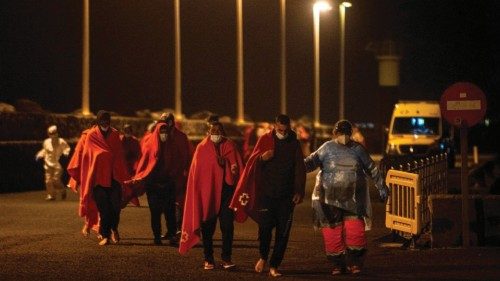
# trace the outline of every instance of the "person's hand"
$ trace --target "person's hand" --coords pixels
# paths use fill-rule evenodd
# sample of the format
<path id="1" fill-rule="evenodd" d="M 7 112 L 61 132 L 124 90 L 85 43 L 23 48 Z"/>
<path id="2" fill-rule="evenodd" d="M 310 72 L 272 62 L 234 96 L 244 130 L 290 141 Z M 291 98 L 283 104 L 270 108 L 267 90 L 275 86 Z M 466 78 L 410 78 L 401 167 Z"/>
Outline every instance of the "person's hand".
<path id="1" fill-rule="evenodd" d="M 301 203 L 302 203 L 303 199 L 303 195 L 302 195 L 298 193 L 297 193 L 293 196 L 292 200 L 295 205 L 297 205 Z"/>
<path id="2" fill-rule="evenodd" d="M 264 161 L 268 161 L 270 159 L 274 156 L 274 150 L 268 150 L 266 151 L 262 154 L 260 158 Z"/>
<path id="3" fill-rule="evenodd" d="M 385 187 L 383 187 L 378 190 L 379 192 L 380 197 L 381 201 L 381 202 L 385 202 L 387 200 L 389 193 L 389 192 L 388 188 L 384 186 Z"/>
<path id="4" fill-rule="evenodd" d="M 136 178 L 124 181 L 124 184 L 129 185 L 135 185 L 135 184 L 140 182 L 143 180 L 141 179 L 134 179 Z"/>
<path id="5" fill-rule="evenodd" d="M 237 164 L 232 164 L 230 168 L 231 169 L 231 173 L 234 175 L 236 175 L 238 171 L 238 167 Z"/>

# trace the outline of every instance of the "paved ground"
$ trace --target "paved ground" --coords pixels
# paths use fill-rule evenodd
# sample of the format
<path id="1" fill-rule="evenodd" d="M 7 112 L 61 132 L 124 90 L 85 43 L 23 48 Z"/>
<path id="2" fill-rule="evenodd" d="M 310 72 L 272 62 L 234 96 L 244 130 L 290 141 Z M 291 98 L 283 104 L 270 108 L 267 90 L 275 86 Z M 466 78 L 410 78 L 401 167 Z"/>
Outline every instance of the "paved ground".
<path id="1" fill-rule="evenodd" d="M 256 236 L 257 229 L 253 220 L 236 226 L 233 260 L 237 265 L 236 269 L 229 272 L 219 269 L 209 272 L 202 270 L 202 249 L 198 247 L 181 257 L 175 248 L 168 246 L 153 246 L 149 222 L 149 210 L 145 207 L 128 207 L 123 210 L 120 228 L 123 240 L 120 244 L 103 247 L 98 247 L 96 237 L 84 238 L 78 233 L 83 223 L 77 216 L 77 195 L 72 193 L 66 201 L 45 202 L 43 191 L 11 194 L 0 194 L 0 280 L 213 280 L 270 280 L 267 275 L 253 273 L 253 266 L 258 256 Z M 281 269 L 286 276 L 280 279 L 293 280 L 349 280 L 353 279 L 378 280 L 500 280 L 500 252 L 498 248 L 446 249 L 426 249 L 416 250 L 382 247 L 383 242 L 389 242 L 389 232 L 384 226 L 384 206 L 378 202 L 374 204 L 374 229 L 368 233 L 369 249 L 363 273 L 357 277 L 346 275 L 335 277 L 329 275 L 331 267 L 324 257 L 321 236 L 311 228 L 310 200 L 297 207 L 289 247 Z M 220 240 L 216 240 L 216 254 L 220 255 Z M 312 182 L 310 176 L 307 184 L 310 190 Z M 141 198 L 142 204 L 146 205 L 145 199 Z"/>

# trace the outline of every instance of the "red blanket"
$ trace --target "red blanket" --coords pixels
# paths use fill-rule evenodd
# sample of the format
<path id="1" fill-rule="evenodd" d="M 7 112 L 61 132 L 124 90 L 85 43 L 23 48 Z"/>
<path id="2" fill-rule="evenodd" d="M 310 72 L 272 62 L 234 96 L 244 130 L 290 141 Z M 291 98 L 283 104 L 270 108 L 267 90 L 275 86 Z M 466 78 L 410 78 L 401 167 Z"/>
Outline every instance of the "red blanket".
<path id="1" fill-rule="evenodd" d="M 163 123 L 159 123 L 155 127 L 153 132 L 145 136 L 141 142 L 141 146 L 142 156 L 138 162 L 136 172 L 133 178 L 137 180 L 145 179 L 153 170 L 160 156 L 165 158 L 166 167 L 169 169 L 169 173 L 175 181 L 176 189 L 176 200 L 180 205 L 184 204 L 184 200 L 186 181 L 188 171 L 191 157 L 191 145 L 186 135 L 174 127 L 166 144 L 166 148 L 170 154 L 167 158 L 164 150 L 164 155 L 160 155 L 160 141 L 159 134 L 160 128 L 167 125 Z M 134 186 L 134 195 L 141 196 L 145 191 L 144 182 L 140 182 L 138 185 Z"/>
<path id="2" fill-rule="evenodd" d="M 207 136 L 197 147 L 193 157 L 192 163 L 189 172 L 184 210 L 181 239 L 179 249 L 180 254 L 184 254 L 200 241 L 200 227 L 202 222 L 212 218 L 219 213 L 224 173 L 226 183 L 230 185 L 235 184 L 242 170 L 243 165 L 241 156 L 235 144 L 230 139 L 225 139 L 220 144 L 220 155 L 224 158 L 225 162 L 224 168 L 219 165 L 217 159 L 216 148 L 213 142 Z M 230 171 L 232 165 L 237 164 L 237 172 L 233 175 Z"/>
<path id="3" fill-rule="evenodd" d="M 235 220 L 238 222 L 245 222 L 249 215 L 254 221 L 259 222 L 259 218 L 257 210 L 259 197 L 260 197 L 262 185 L 260 184 L 261 170 L 261 166 L 262 162 L 259 159 L 263 153 L 274 148 L 274 140 L 273 135 L 275 132 L 274 130 L 261 136 L 258 141 L 246 165 L 242 175 L 240 178 L 230 205 L 230 208 L 235 209 Z M 303 156 L 299 145 L 295 156 L 296 158 L 294 188 L 295 192 L 304 195 L 305 183 L 305 167 L 303 163 Z"/>
<path id="4" fill-rule="evenodd" d="M 80 139 L 81 147 L 77 153 L 75 148 L 74 162 L 73 159 L 68 166 L 68 173 L 80 186 L 80 203 L 79 212 L 80 216 L 85 217 L 93 216 L 96 209 L 94 200 L 92 198 L 92 188 L 97 185 L 106 187 L 110 187 L 113 178 L 121 184 L 129 178 L 118 131 L 112 128 L 107 138 L 105 139 L 97 126 L 94 127 L 86 131 L 86 136 Z M 123 194 L 132 193 L 124 187 Z"/>
<path id="5" fill-rule="evenodd" d="M 87 135 L 90 129 L 86 129 L 88 130 L 83 131 L 78 142 L 76 146 L 72 157 L 67 167 L 67 170 L 70 176 L 70 179 L 68 185 L 74 192 L 78 192 L 78 189 L 80 189 L 79 195 L 80 199 L 79 210 L 79 216 L 84 218 L 86 224 L 90 228 L 97 232 L 99 227 L 99 215 L 97 207 L 92 197 L 88 198 L 88 190 L 83 190 L 81 183 L 81 179 L 82 177 L 81 173 L 82 155 Z M 83 201 L 86 200 L 86 204 L 82 204 Z"/>
<path id="6" fill-rule="evenodd" d="M 138 139 L 134 136 L 125 137 L 125 135 L 120 135 L 120 139 L 122 143 L 124 153 L 128 171 L 130 175 L 131 175 L 135 174 L 136 168 L 136 167 L 141 156 L 141 149 L 140 144 Z"/>

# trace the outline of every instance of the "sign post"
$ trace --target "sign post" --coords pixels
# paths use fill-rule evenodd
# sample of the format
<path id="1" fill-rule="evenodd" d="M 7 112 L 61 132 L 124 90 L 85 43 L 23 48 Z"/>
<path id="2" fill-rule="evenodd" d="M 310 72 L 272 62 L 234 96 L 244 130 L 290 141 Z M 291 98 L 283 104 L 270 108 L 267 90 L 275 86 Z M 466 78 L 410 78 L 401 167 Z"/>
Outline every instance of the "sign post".
<path id="1" fill-rule="evenodd" d="M 483 92 L 475 84 L 464 82 L 458 82 L 447 88 L 441 97 L 440 104 L 441 113 L 446 120 L 452 125 L 460 128 L 460 134 L 461 174 L 462 212 L 462 240 L 464 249 L 469 247 L 470 241 L 469 229 L 468 202 L 469 193 L 468 184 L 468 141 L 467 136 L 468 128 L 473 126 L 483 119 L 487 108 L 486 98 Z"/>

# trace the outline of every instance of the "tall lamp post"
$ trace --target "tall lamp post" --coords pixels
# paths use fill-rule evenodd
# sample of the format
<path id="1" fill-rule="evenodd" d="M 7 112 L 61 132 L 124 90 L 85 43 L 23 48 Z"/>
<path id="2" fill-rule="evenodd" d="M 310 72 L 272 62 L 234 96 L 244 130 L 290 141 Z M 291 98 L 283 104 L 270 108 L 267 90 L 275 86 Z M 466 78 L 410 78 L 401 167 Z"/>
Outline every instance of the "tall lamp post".
<path id="1" fill-rule="evenodd" d="M 90 12 L 89 1 L 91 0 L 83 0 L 83 21 L 82 26 L 83 30 L 82 43 L 83 47 L 82 48 L 82 115 L 90 115 L 89 94 L 89 75 L 90 61 L 89 38 L 90 29 L 89 20 L 89 10 Z"/>
<path id="2" fill-rule="evenodd" d="M 181 72 L 181 47 L 180 24 L 180 0 L 174 0 L 174 14 L 175 36 L 175 112 L 176 118 L 181 119 L 182 117 L 182 108 L 181 91 L 182 87 Z"/>
<path id="3" fill-rule="evenodd" d="M 320 13 L 323 11 L 327 11 L 332 9 L 331 5 L 325 1 L 319 1 L 314 4 L 313 9 L 314 31 L 314 127 L 320 126 L 320 45 L 320 39 L 319 35 L 320 27 Z"/>
<path id="4" fill-rule="evenodd" d="M 237 123 L 244 123 L 244 91 L 243 54 L 243 5 L 242 0 L 236 0 L 236 10 L 237 17 L 236 15 L 237 25 Z"/>
<path id="5" fill-rule="evenodd" d="M 345 113 L 344 115 L 345 109 L 345 68 L 345 16 L 346 8 L 353 6 L 350 2 L 343 2 L 339 5 L 340 17 L 340 69 L 339 74 L 340 72 L 339 83 L 339 120 L 345 119 Z"/>
<path id="6" fill-rule="evenodd" d="M 280 4 L 281 24 L 280 23 L 281 31 L 281 78 L 280 90 L 281 92 L 281 110 L 280 110 L 282 114 L 286 114 L 287 112 L 286 81 L 286 0 L 281 0 Z"/>

